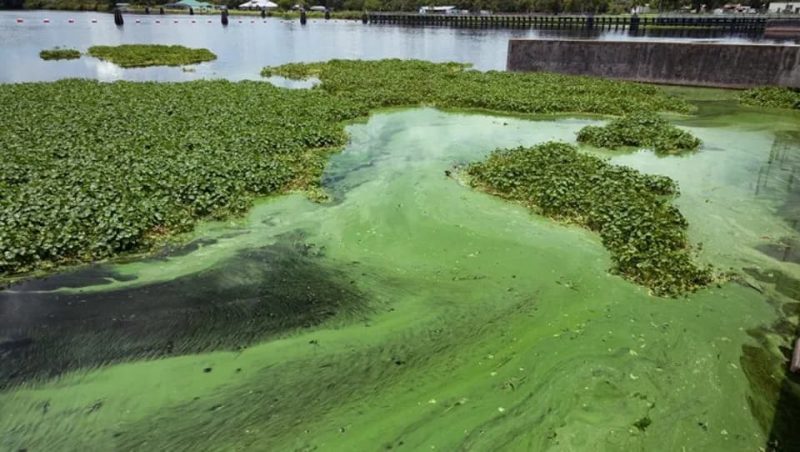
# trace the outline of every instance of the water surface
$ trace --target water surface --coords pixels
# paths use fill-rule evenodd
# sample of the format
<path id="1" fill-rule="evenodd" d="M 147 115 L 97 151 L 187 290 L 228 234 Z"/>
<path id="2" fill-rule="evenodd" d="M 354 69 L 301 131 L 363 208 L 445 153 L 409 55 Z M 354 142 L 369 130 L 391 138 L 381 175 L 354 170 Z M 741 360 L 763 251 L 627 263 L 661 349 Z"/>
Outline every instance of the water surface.
<path id="1" fill-rule="evenodd" d="M 0 82 L 50 81 L 64 78 L 77 77 L 103 80 L 178 81 L 205 78 L 223 78 L 231 80 L 258 79 L 261 67 L 292 62 L 320 61 L 335 58 L 357 59 L 412 58 L 443 62 L 454 61 L 470 63 L 480 70 L 505 70 L 508 41 L 511 38 L 561 37 L 620 40 L 643 38 L 623 31 L 597 31 L 590 33 L 560 30 L 459 29 L 436 27 L 408 27 L 388 25 L 365 25 L 357 21 L 311 19 L 305 27 L 296 20 L 231 16 L 229 27 L 221 26 L 218 16 L 158 15 L 127 15 L 124 27 L 114 26 L 112 14 L 81 12 L 31 11 L 0 11 Z M 41 61 L 38 56 L 39 51 L 57 46 L 74 48 L 84 52 L 92 45 L 111 45 L 136 43 L 176 44 L 209 49 L 219 56 L 215 61 L 194 66 L 188 72 L 180 68 L 149 68 L 127 69 L 89 57 L 68 61 Z M 647 39 L 723 40 L 727 42 L 749 42 L 754 36 L 729 36 L 724 33 L 706 30 L 668 30 L 664 31 L 647 31 Z"/>
<path id="2" fill-rule="evenodd" d="M 792 445 L 791 415 L 797 412 L 794 383 L 785 377 L 785 353 L 796 323 L 798 266 L 762 249 L 799 238 L 790 204 L 796 190 L 790 181 L 800 154 L 796 115 L 745 109 L 725 100 L 701 102 L 698 116 L 678 122 L 705 141 L 702 150 L 689 156 L 658 158 L 651 151 L 596 152 L 622 164 L 676 178 L 683 192 L 677 202 L 691 224 L 690 240 L 704 244 L 700 259 L 743 276 L 743 282 L 710 287 L 683 299 L 661 299 L 607 271 L 611 260 L 595 234 L 532 215 L 521 207 L 474 191 L 444 173 L 453 166 L 479 159 L 498 146 L 530 145 L 549 140 L 574 141 L 578 129 L 597 120 L 563 117 L 516 119 L 419 109 L 382 113 L 348 128 L 352 142 L 329 162 L 323 181 L 332 201 L 318 205 L 297 194 L 260 201 L 244 218 L 201 225 L 191 246 L 132 262 L 91 266 L 15 286 L 0 294 L 0 314 L 21 316 L 20 322 L 0 323 L 0 336 L 9 337 L 0 353 L 18 372 L 2 374 L 8 387 L 0 393 L 0 447 L 7 449 L 226 450 L 252 448 L 278 450 L 468 449 L 473 450 L 756 450 L 775 438 Z"/>

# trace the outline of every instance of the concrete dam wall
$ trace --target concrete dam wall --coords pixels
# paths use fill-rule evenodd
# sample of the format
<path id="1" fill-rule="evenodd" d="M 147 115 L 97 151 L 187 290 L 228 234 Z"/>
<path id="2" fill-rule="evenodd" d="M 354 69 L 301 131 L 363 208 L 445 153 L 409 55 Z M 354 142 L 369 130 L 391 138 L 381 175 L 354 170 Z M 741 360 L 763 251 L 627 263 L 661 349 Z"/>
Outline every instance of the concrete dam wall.
<path id="1" fill-rule="evenodd" d="M 737 88 L 774 85 L 800 88 L 800 45 L 773 45 L 632 41 L 552 40 L 531 40 L 511 39 L 509 43 L 507 65 L 508 71 L 542 71 L 566 74 L 594 76 L 652 83 Z"/>

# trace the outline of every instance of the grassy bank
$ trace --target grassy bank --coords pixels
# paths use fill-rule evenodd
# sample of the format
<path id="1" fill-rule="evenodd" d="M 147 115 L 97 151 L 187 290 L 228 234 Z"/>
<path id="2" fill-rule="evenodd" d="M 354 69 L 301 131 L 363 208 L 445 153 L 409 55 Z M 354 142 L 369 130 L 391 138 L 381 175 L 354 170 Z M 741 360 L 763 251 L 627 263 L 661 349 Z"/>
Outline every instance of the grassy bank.
<path id="1" fill-rule="evenodd" d="M 666 95 L 656 87 L 631 83 L 544 74 L 483 73 L 467 70 L 461 64 L 439 64 L 417 61 L 386 60 L 380 61 L 339 61 L 265 69 L 265 75 L 278 74 L 293 77 L 315 75 L 323 81 L 319 90 L 286 90 L 255 82 L 200 81 L 187 83 L 101 83 L 77 80 L 0 86 L 0 108 L 7 120 L 0 132 L 0 145 L 7 153 L 0 166 L 0 250 L 0 272 L 6 276 L 70 263 L 95 261 L 128 252 L 146 250 L 170 235 L 190 230 L 198 220 L 236 215 L 248 208 L 253 197 L 299 189 L 315 191 L 329 151 L 346 143 L 344 124 L 381 107 L 431 105 L 443 108 L 481 109 L 509 113 L 561 113 L 623 114 L 644 109 L 686 112 L 689 104 Z"/>

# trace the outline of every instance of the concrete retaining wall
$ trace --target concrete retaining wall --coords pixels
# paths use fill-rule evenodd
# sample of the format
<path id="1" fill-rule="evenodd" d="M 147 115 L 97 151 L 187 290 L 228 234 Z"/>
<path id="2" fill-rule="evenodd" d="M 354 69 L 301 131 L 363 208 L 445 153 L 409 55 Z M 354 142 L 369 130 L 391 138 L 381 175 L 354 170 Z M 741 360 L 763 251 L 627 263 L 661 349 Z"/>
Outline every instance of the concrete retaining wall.
<path id="1" fill-rule="evenodd" d="M 509 41 L 507 69 L 511 71 L 542 71 L 578 75 L 586 75 L 654 83 L 737 88 L 770 85 L 800 87 L 800 46 L 669 42 L 639 41 L 542 40 L 519 40 L 513 39 Z"/>

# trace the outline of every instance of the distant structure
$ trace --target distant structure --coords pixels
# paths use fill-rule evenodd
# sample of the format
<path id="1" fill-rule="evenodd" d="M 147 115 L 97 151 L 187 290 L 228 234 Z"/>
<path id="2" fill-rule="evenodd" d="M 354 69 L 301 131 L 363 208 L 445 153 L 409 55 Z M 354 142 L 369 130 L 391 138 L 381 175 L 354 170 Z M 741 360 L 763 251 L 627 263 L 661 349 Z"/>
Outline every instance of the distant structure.
<path id="1" fill-rule="evenodd" d="M 768 8 L 768 13 L 789 14 L 800 14 L 800 1 L 795 2 L 770 2 Z"/>
<path id="2" fill-rule="evenodd" d="M 455 14 L 459 12 L 455 6 L 424 6 L 419 8 L 419 14 Z"/>
<path id="3" fill-rule="evenodd" d="M 267 0 L 251 0 L 238 6 L 239 9 L 262 10 L 272 10 L 278 8 L 277 4 L 271 1 Z"/>
<path id="4" fill-rule="evenodd" d="M 181 9 L 194 11 L 195 10 L 207 10 L 214 9 L 216 5 L 209 3 L 196 0 L 182 0 L 177 2 L 172 2 L 164 4 L 163 7 L 170 9 Z"/>

